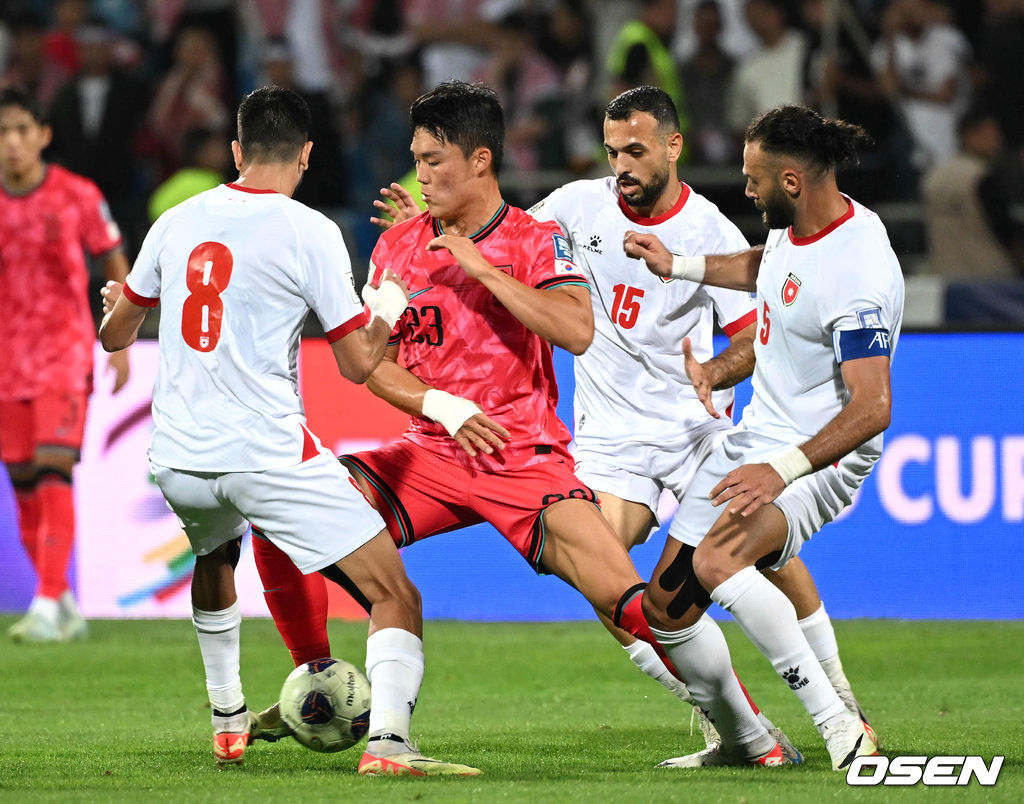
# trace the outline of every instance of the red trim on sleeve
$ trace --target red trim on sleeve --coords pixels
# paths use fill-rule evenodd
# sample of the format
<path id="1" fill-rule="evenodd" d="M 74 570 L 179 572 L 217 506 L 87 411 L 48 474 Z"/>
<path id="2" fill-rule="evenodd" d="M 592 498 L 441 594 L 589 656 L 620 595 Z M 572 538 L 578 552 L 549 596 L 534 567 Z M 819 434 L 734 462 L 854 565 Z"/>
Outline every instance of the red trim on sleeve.
<path id="1" fill-rule="evenodd" d="M 730 337 L 750 325 L 756 322 L 757 318 L 757 309 L 750 311 L 739 319 L 727 325 L 723 326 L 723 331 L 726 336 Z"/>
<path id="2" fill-rule="evenodd" d="M 228 182 L 225 186 L 231 189 L 253 194 L 277 194 L 278 191 L 271 189 L 252 188 L 240 185 L 234 182 Z"/>
<path id="3" fill-rule="evenodd" d="M 313 458 L 319 454 L 319 450 L 314 439 L 308 429 L 304 425 L 300 425 L 303 431 L 303 449 L 301 461 L 304 462 Z"/>
<path id="4" fill-rule="evenodd" d="M 327 339 L 329 343 L 333 343 L 341 339 L 353 331 L 365 325 L 369 322 L 369 317 L 365 309 L 355 316 L 339 326 L 325 333 Z"/>
<path id="5" fill-rule="evenodd" d="M 122 287 L 122 292 L 130 301 L 138 306 L 149 308 L 155 308 L 159 301 L 159 297 L 153 298 L 145 297 L 138 294 L 131 289 L 129 285 L 125 282 Z"/>
<path id="6" fill-rule="evenodd" d="M 627 205 L 620 193 L 618 197 L 618 204 L 620 209 L 629 220 L 635 223 L 649 226 L 663 223 L 681 211 L 687 202 L 691 192 L 691 188 L 680 180 L 681 190 L 680 195 L 673 207 L 660 215 L 648 218 L 639 215 Z"/>
<path id="7" fill-rule="evenodd" d="M 789 239 L 793 245 L 801 246 L 811 244 L 821 239 L 836 229 L 854 216 L 855 209 L 853 203 L 847 198 L 848 208 L 846 212 L 823 229 L 816 233 L 807 237 L 796 237 L 793 233 L 792 225 L 789 227 L 788 232 Z"/>

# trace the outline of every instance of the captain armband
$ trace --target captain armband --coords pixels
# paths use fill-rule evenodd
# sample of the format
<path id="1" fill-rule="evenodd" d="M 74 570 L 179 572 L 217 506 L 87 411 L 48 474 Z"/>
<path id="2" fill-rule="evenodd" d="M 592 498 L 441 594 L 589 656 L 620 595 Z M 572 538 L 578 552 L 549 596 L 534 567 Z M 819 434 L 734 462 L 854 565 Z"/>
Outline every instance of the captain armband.
<path id="1" fill-rule="evenodd" d="M 797 479 L 811 473 L 813 468 L 803 451 L 797 446 L 786 449 L 765 461 L 780 475 L 787 487 Z"/>

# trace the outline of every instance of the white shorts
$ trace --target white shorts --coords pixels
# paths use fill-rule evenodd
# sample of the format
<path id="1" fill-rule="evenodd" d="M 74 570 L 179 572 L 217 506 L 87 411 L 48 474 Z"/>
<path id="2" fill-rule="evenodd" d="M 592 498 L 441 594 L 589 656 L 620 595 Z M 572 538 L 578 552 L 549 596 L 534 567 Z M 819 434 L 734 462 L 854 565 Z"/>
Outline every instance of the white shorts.
<path id="1" fill-rule="evenodd" d="M 775 499 L 774 504 L 785 516 L 788 527 L 786 543 L 780 558 L 771 568 L 779 569 L 798 554 L 803 544 L 851 503 L 854 494 L 870 472 L 875 460 L 855 451 L 840 460 L 838 466 L 830 466 L 794 481 Z M 739 428 L 726 435 L 699 469 L 673 520 L 668 535 L 695 548 L 724 512 L 725 508 L 712 506 L 708 494 L 732 469 L 741 465 L 761 462 L 791 445 Z"/>
<path id="2" fill-rule="evenodd" d="M 294 562 L 300 571 L 307 574 L 331 565 L 368 542 L 386 527 L 384 521 L 353 483 L 349 473 L 332 454 L 323 449 L 316 457 L 289 467 L 263 471 L 221 473 L 191 472 L 164 467 L 150 462 L 154 477 L 169 506 L 178 517 L 196 555 L 207 555 L 221 545 L 242 535 L 250 522 L 259 529 Z"/>
<path id="3" fill-rule="evenodd" d="M 707 421 L 689 431 L 685 442 L 657 444 L 633 442 L 611 442 L 592 437 L 579 438 L 574 442 L 575 475 L 592 489 L 609 493 L 624 500 L 641 503 L 651 510 L 657 522 L 658 500 L 663 489 L 667 489 L 678 501 L 682 500 L 698 468 L 718 443 L 733 427 L 728 419 L 718 420 L 709 417 Z"/>

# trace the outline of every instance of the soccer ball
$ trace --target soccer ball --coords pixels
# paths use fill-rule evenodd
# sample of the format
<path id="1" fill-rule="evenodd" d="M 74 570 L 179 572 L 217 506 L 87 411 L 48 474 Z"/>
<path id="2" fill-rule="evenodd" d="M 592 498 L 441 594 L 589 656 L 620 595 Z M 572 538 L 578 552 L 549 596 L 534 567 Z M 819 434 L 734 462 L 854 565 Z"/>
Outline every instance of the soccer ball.
<path id="1" fill-rule="evenodd" d="M 322 658 L 296 667 L 285 680 L 280 695 L 280 715 L 287 726 L 291 729 L 296 740 L 309 749 L 319 752 L 335 752 L 347 749 L 359 742 L 369 729 L 370 706 L 371 702 L 370 683 L 359 669 L 347 662 L 330 658 Z"/>

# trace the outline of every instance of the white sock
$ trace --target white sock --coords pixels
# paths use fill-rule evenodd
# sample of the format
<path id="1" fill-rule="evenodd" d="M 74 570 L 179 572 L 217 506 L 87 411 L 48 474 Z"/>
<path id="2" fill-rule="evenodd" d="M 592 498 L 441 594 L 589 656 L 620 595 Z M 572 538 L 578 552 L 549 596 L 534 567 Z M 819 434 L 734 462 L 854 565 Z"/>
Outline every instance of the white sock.
<path id="1" fill-rule="evenodd" d="M 623 646 L 633 663 L 645 674 L 655 680 L 681 700 L 692 705 L 696 703 L 685 684 L 671 673 L 652 645 L 639 639 L 627 646 Z"/>
<path id="2" fill-rule="evenodd" d="M 731 613 L 748 638 L 753 642 L 795 693 L 817 725 L 845 709 L 810 647 L 797 622 L 795 610 L 784 594 L 753 567 L 746 567 L 715 588 L 711 593 L 712 600 Z"/>
<path id="3" fill-rule="evenodd" d="M 410 632 L 397 628 L 384 628 L 369 636 L 367 640 L 366 661 L 367 676 L 371 683 L 371 707 L 369 733 L 371 738 L 387 734 L 406 740 L 410 737 L 410 723 L 424 674 L 424 657 L 421 639 Z"/>
<path id="4" fill-rule="evenodd" d="M 35 596 L 32 600 L 28 611 L 42 618 L 55 623 L 58 618 L 59 605 L 57 599 L 41 596 Z"/>
<path id="5" fill-rule="evenodd" d="M 799 625 L 818 661 L 823 664 L 833 657 L 837 656 L 839 649 L 831 621 L 823 604 L 812 614 L 798 621 Z"/>
<path id="6" fill-rule="evenodd" d="M 690 693 L 707 715 L 720 734 L 725 747 L 752 759 L 760 756 L 771 750 L 775 743 L 754 714 L 733 671 L 727 644 L 718 624 L 705 613 L 696 624 L 676 632 L 661 631 L 652 627 L 651 632 L 665 649 L 671 661 L 686 679 Z"/>
<path id="7" fill-rule="evenodd" d="M 240 612 L 237 601 L 229 607 L 220 611 L 204 611 L 193 607 L 193 621 L 197 634 L 206 673 L 206 680 L 210 703 L 213 709 L 225 714 L 236 712 L 245 705 L 239 671 L 240 663 Z"/>
<path id="8" fill-rule="evenodd" d="M 58 599 L 59 610 L 63 614 L 71 616 L 79 614 L 77 603 L 70 589 L 66 589 Z"/>

